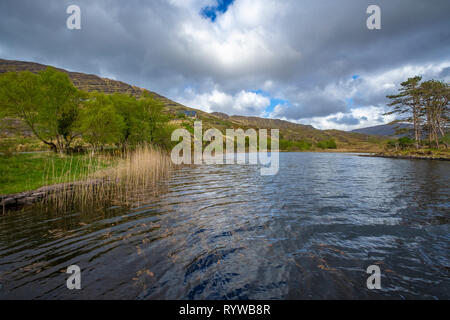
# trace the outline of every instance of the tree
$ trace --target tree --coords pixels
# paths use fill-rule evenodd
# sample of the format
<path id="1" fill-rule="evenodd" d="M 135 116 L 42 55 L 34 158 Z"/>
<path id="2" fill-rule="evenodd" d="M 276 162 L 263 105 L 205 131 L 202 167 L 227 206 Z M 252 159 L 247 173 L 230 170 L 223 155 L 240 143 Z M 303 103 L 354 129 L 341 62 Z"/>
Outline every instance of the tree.
<path id="1" fill-rule="evenodd" d="M 56 149 L 60 152 L 67 150 L 75 137 L 81 134 L 77 131 L 78 127 L 79 111 L 81 102 L 84 94 L 74 87 L 70 79 L 66 73 L 60 72 L 52 68 L 49 68 L 39 73 L 40 78 L 41 106 L 38 117 L 41 128 L 40 132 L 40 136 L 47 140 L 51 141 L 56 145 Z"/>
<path id="2" fill-rule="evenodd" d="M 449 109 L 450 91 L 449 84 L 441 81 L 434 80 L 430 80 L 422 83 L 419 89 L 420 97 L 424 112 L 426 116 L 426 126 L 428 133 L 428 138 L 430 147 L 435 146 L 439 149 L 439 135 L 445 136 L 445 131 L 448 127 L 449 115 Z M 446 146 L 448 148 L 447 143 Z"/>
<path id="3" fill-rule="evenodd" d="M 23 119 L 28 126 L 36 136 L 38 136 L 35 128 L 37 125 L 40 100 L 39 102 L 39 79 L 37 75 L 27 71 L 18 73 L 11 72 L 0 75 L 0 103 L 1 107 L 0 111 L 2 117 L 8 116 Z"/>
<path id="4" fill-rule="evenodd" d="M 421 136 L 421 115 L 422 109 L 420 103 L 420 96 L 419 85 L 422 78 L 419 76 L 415 76 L 417 77 L 410 78 L 406 81 L 401 83 L 400 93 L 396 95 L 390 95 L 386 97 L 392 100 L 388 105 L 395 108 L 391 111 L 384 114 L 387 115 L 394 114 L 398 114 L 402 115 L 406 113 L 407 117 L 400 120 L 413 123 L 415 142 L 416 148 L 419 148 L 420 144 Z"/>
<path id="5" fill-rule="evenodd" d="M 83 93 L 79 91 L 74 87 L 67 74 L 58 71 L 50 67 L 36 74 L 27 71 L 6 73 L 0 76 L 0 103 L 4 114 L 10 116 L 22 119 L 31 130 L 36 137 L 50 147 L 56 152 L 63 152 L 69 147 L 74 138 L 78 135 L 76 132 L 79 106 L 83 97 Z"/>
<path id="6" fill-rule="evenodd" d="M 90 95 L 89 101 L 87 101 L 81 113 L 81 128 L 83 139 L 90 144 L 91 144 L 94 150 L 100 149 L 109 144 L 119 144 L 123 139 L 123 132 L 125 125 L 123 117 L 115 111 L 116 110 L 111 102 L 110 97 L 102 93 L 95 92 Z"/>
<path id="7" fill-rule="evenodd" d="M 140 143 L 150 143 L 159 145 L 166 144 L 167 141 L 170 141 L 170 134 L 167 133 L 167 126 L 168 118 L 163 112 L 163 104 L 151 97 L 147 92 L 139 99 L 129 95 L 116 93 L 110 96 L 110 103 L 114 106 L 116 113 L 121 115 L 124 121 L 121 145 L 123 149 L 129 146 L 134 146 Z"/>
<path id="8" fill-rule="evenodd" d="M 116 93 L 109 96 L 111 103 L 114 108 L 116 113 L 120 115 L 123 119 L 122 134 L 122 139 L 120 143 L 123 149 L 129 146 L 135 145 L 145 140 L 143 136 L 145 131 L 145 126 L 144 122 L 145 116 L 143 108 L 139 105 L 135 97 L 125 94 Z"/>
<path id="9" fill-rule="evenodd" d="M 164 106 L 163 103 L 152 98 L 149 94 L 145 93 L 142 98 L 138 100 L 139 108 L 143 111 L 146 130 L 146 134 L 148 138 L 148 143 L 159 144 L 161 141 L 162 137 L 165 137 L 167 133 L 166 127 L 168 122 L 168 118 L 162 111 Z"/>

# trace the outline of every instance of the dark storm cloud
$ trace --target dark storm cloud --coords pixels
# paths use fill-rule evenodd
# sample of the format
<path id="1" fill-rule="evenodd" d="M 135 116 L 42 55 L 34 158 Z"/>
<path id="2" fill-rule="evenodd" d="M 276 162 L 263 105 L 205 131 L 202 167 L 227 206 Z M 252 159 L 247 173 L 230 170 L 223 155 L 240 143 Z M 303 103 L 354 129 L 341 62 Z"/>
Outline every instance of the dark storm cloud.
<path id="1" fill-rule="evenodd" d="M 0 1 L 0 58 L 28 60 L 54 65 L 71 70 L 99 74 L 148 88 L 175 99 L 187 99 L 185 87 L 194 88 L 198 95 L 211 93 L 214 89 L 229 95 L 236 95 L 240 92 L 262 89 L 274 96 L 290 101 L 290 106 L 277 111 L 276 116 L 295 120 L 329 115 L 349 111 L 345 100 L 353 97 L 354 107 L 375 106 L 384 104 L 386 95 L 396 89 L 392 86 L 372 78 L 387 73 L 385 82 L 397 82 L 404 74 L 388 73 L 406 66 L 440 65 L 450 61 L 450 0 L 423 1 L 419 0 L 377 1 L 382 13 L 382 30 L 370 30 L 366 29 L 366 9 L 373 1 L 359 0 L 337 1 L 260 1 L 236 0 L 213 22 L 201 16 L 200 9 L 217 5 L 214 0 L 169 1 L 119 0 L 90 1 L 30 0 Z M 67 5 L 78 4 L 82 11 L 82 30 L 68 30 L 65 26 Z M 445 64 L 443 68 L 425 69 L 429 76 L 448 77 L 449 69 Z M 354 74 L 362 75 L 357 79 L 350 80 Z M 222 111 L 228 105 L 217 105 Z M 193 97 L 192 104 L 198 103 Z"/>

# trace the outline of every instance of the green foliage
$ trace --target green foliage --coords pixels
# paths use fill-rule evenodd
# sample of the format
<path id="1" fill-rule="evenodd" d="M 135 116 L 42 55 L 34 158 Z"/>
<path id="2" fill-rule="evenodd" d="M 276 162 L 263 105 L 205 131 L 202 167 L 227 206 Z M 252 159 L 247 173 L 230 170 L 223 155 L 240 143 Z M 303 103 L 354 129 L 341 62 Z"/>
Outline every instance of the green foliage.
<path id="1" fill-rule="evenodd" d="M 193 135 L 194 133 L 194 127 L 189 123 L 183 122 L 182 125 L 185 129 Z"/>
<path id="2" fill-rule="evenodd" d="M 405 136 L 397 139 L 391 139 L 386 142 L 387 149 L 404 150 L 414 147 L 415 141 L 409 137 Z"/>
<path id="3" fill-rule="evenodd" d="M 81 120 L 81 128 L 83 139 L 97 149 L 109 144 L 119 144 L 123 139 L 123 135 L 125 124 L 123 117 L 118 113 L 111 102 L 110 97 L 100 93 L 93 93 L 82 111 Z"/>
<path id="4" fill-rule="evenodd" d="M 396 139 L 389 139 L 386 143 L 387 148 L 390 149 L 398 148 L 398 140 Z"/>
<path id="5" fill-rule="evenodd" d="M 162 112 L 163 104 L 148 95 L 144 95 L 142 98 L 138 99 L 130 95 L 116 93 L 112 95 L 108 95 L 101 93 L 94 93 L 86 103 L 86 107 L 83 113 L 82 127 L 83 137 L 92 144 L 98 145 L 115 144 L 124 147 L 133 147 L 143 143 L 148 143 L 164 147 L 170 144 L 170 135 L 168 132 L 168 117 Z M 102 119 L 103 124 L 96 123 L 96 119 Z"/>
<path id="6" fill-rule="evenodd" d="M 67 74 L 58 71 L 52 68 L 48 68 L 37 75 L 40 77 L 40 96 L 38 117 L 39 121 L 39 131 L 42 138 L 51 141 L 56 141 L 58 149 L 63 149 L 68 147 L 76 129 L 78 117 L 79 106 L 82 96 L 73 85 Z"/>
<path id="7" fill-rule="evenodd" d="M 149 94 L 144 94 L 139 100 L 130 95 L 117 93 L 110 95 L 95 92 L 90 94 L 78 90 L 74 87 L 67 74 L 50 67 L 36 74 L 29 72 L 13 72 L 0 75 L 0 117 L 9 117 L 22 120 L 36 137 L 55 151 L 62 152 L 68 152 L 74 139 L 80 137 L 95 148 L 102 148 L 108 145 L 113 145 L 125 147 L 132 147 L 142 143 L 147 143 L 167 147 L 171 144 L 168 124 L 168 118 L 163 112 L 163 103 L 152 98 Z M 11 149 L 5 145 L 4 151 Z"/>
<path id="8" fill-rule="evenodd" d="M 440 141 L 439 137 L 445 136 L 445 132 L 448 127 L 449 115 L 450 87 L 448 83 L 442 81 L 430 80 L 421 83 L 422 77 L 416 76 L 401 83 L 401 87 L 398 94 L 386 96 L 391 100 L 389 104 L 393 109 L 385 114 L 396 114 L 399 118 L 395 121 L 404 121 L 412 123 L 414 128 L 414 135 L 415 145 L 418 150 L 422 142 L 423 131 L 428 138 L 428 145 L 439 148 Z M 444 143 L 447 148 L 448 143 Z"/>
<path id="9" fill-rule="evenodd" d="M 178 128 L 177 126 L 166 124 L 164 124 L 159 126 L 153 139 L 152 144 L 160 147 L 160 148 L 168 150 L 174 147 L 177 143 L 178 142 L 172 142 L 171 139 L 171 135 L 174 130 Z"/>
<path id="10" fill-rule="evenodd" d="M 140 142 L 142 133 L 145 129 L 143 123 L 143 110 L 140 109 L 136 101 L 136 98 L 130 95 L 124 94 L 116 93 L 109 96 L 102 94 L 103 98 L 115 109 L 112 111 L 121 117 L 123 123 L 121 126 L 121 134 L 117 136 L 114 142 L 116 144 L 120 144 L 124 147 L 135 145 Z"/>
<path id="11" fill-rule="evenodd" d="M 279 146 L 280 150 L 291 151 L 299 151 L 310 150 L 312 147 L 312 143 L 304 140 L 295 141 L 291 140 L 281 139 L 279 141 Z"/>
<path id="12" fill-rule="evenodd" d="M 77 135 L 76 131 L 78 118 L 79 105 L 83 96 L 72 84 L 67 74 L 58 71 L 50 67 L 36 74 L 27 71 L 16 73 L 7 73 L 0 76 L 0 104 L 2 107 L 2 112 L 1 116 L 8 116 L 23 119 L 36 137 L 56 151 L 61 152 L 68 148 L 73 140 Z"/>
<path id="13" fill-rule="evenodd" d="M 111 163 L 84 155 L 62 156 L 54 154 L 42 153 L 38 154 L 17 154 L 7 157 L 0 155 L 0 194 L 7 194 L 16 193 L 28 190 L 33 190 L 45 185 L 53 184 L 77 180 L 86 177 L 93 168 L 107 168 Z"/>
<path id="14" fill-rule="evenodd" d="M 317 142 L 317 147 L 323 149 L 337 149 L 337 146 L 335 141 L 332 137 L 331 139 L 325 140 L 324 140 Z"/>
<path id="15" fill-rule="evenodd" d="M 167 136 L 167 124 L 169 119 L 162 111 L 164 107 L 163 103 L 154 99 L 149 95 L 144 95 L 138 102 L 143 111 L 143 119 L 146 128 L 145 133 L 148 138 L 148 142 L 154 144 L 161 144 L 163 138 Z M 169 139 L 170 141 L 170 134 Z"/>
<path id="16" fill-rule="evenodd" d="M 442 144 L 449 146 L 450 144 L 450 134 L 448 133 L 442 137 L 440 137 L 442 138 L 438 141 Z"/>
<path id="17" fill-rule="evenodd" d="M 398 143 L 400 147 L 400 148 L 405 149 L 413 146 L 415 141 L 408 137 L 402 137 L 398 139 Z"/>
<path id="18" fill-rule="evenodd" d="M 31 72 L 25 71 L 19 73 L 11 72 L 0 75 L 0 116 L 7 117 L 24 118 L 29 126 L 33 126 L 37 121 L 39 106 L 39 77 Z"/>

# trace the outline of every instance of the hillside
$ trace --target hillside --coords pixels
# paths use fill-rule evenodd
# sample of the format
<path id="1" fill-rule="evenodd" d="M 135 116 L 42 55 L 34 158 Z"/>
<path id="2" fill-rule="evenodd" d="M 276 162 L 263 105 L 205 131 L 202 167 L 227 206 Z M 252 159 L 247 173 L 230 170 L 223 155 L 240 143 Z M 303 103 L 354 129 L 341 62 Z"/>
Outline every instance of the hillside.
<path id="1" fill-rule="evenodd" d="M 393 124 L 380 125 L 376 126 L 357 129 L 354 130 L 350 132 L 352 132 L 364 134 L 371 135 L 385 136 L 400 137 L 404 136 L 408 134 L 407 132 L 398 132 L 399 130 L 402 131 L 406 131 L 413 128 L 413 125 L 408 123 L 395 123 Z"/>
<path id="2" fill-rule="evenodd" d="M 209 128 L 213 127 L 222 131 L 228 128 L 239 128 L 246 129 L 251 128 L 280 129 L 280 139 L 294 141 L 309 141 L 313 143 L 331 138 L 335 139 L 338 147 L 342 151 L 377 151 L 380 147 L 381 140 L 365 134 L 335 130 L 320 130 L 308 125 L 297 124 L 282 120 L 253 117 L 249 117 L 236 115 L 230 116 L 223 113 L 209 113 L 199 110 L 187 107 L 149 90 L 130 85 L 123 82 L 100 77 L 96 75 L 68 71 L 63 69 L 55 68 L 68 74 L 74 85 L 80 89 L 87 91 L 100 91 L 106 93 L 120 92 L 139 96 L 145 91 L 149 92 L 157 99 L 163 102 L 165 106 L 165 111 L 170 115 L 172 119 L 176 119 L 180 110 L 196 110 L 198 119 L 203 121 L 203 128 Z M 39 72 L 48 66 L 37 63 L 0 59 L 0 73 L 15 71 L 24 71 Z M 189 126 L 193 119 L 184 119 Z M 8 124 L 15 123 L 10 118 Z M 2 135 L 6 134 L 3 128 Z M 1 126 L 5 129 L 5 124 Z"/>

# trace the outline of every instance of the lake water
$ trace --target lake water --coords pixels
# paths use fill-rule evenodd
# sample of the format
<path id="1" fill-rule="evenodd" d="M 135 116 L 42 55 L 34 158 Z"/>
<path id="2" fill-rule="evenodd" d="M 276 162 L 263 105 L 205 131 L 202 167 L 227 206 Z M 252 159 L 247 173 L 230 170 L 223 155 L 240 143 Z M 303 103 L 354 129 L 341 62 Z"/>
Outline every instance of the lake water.
<path id="1" fill-rule="evenodd" d="M 363 157 L 347 154 L 319 153 L 281 153 L 280 170 L 277 176 L 260 176 L 258 167 L 236 165 L 185 167 L 174 172 L 163 191 L 132 209 L 113 207 L 92 210 L 88 213 L 67 212 L 63 215 L 47 213 L 36 208 L 0 217 L 0 298 L 79 299 L 294 299 L 376 298 L 401 299 L 405 298 L 450 299 L 450 187 L 450 163 L 441 161 L 403 160 Z M 65 269 L 73 263 L 81 267 L 81 290 L 67 290 Z M 367 267 L 375 264 L 381 268 L 381 290 L 370 290 L 366 288 Z"/>

